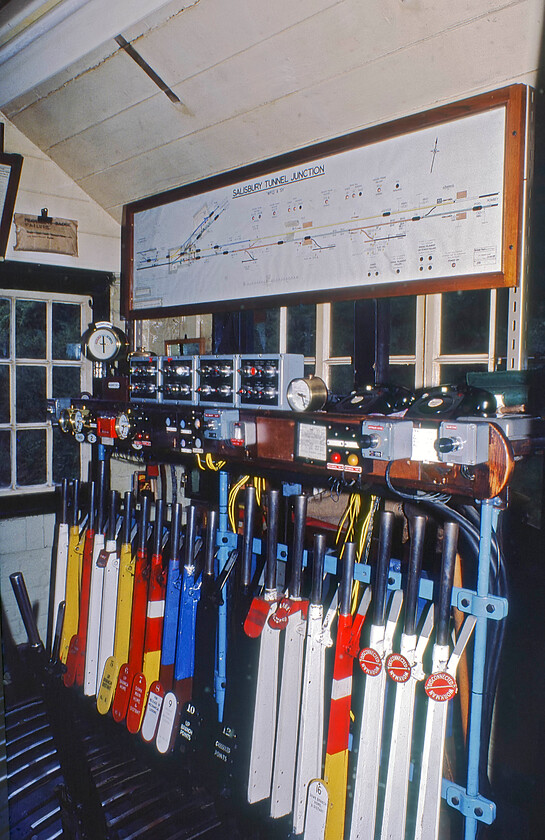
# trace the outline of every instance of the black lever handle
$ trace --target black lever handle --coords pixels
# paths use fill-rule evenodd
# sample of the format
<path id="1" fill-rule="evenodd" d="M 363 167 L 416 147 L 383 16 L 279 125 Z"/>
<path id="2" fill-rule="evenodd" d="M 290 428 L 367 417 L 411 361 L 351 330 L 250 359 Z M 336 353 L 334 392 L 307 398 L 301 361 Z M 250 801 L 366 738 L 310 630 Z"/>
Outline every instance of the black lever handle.
<path id="1" fill-rule="evenodd" d="M 30 602 L 26 586 L 22 572 L 15 572 L 10 575 L 10 579 L 14 593 L 28 638 L 31 647 L 37 651 L 42 652 L 44 647 L 40 637 L 35 617 Z"/>
<path id="2" fill-rule="evenodd" d="M 278 520 L 280 493 L 277 489 L 268 491 L 267 530 L 267 549 L 266 572 L 265 586 L 266 590 L 274 590 L 276 586 L 277 549 Z"/>
<path id="3" fill-rule="evenodd" d="M 241 582 L 242 587 L 246 588 L 250 586 L 251 580 L 252 555 L 256 508 L 256 491 L 255 487 L 250 485 L 245 489 L 245 501 L 244 524 L 242 544 L 241 573 Z"/>
<path id="4" fill-rule="evenodd" d="M 324 534 L 315 534 L 314 540 L 312 578 L 310 598 L 310 603 L 314 605 L 320 604 L 322 599 L 323 579 L 324 564 L 325 560 L 326 538 Z"/>
<path id="5" fill-rule="evenodd" d="M 303 561 L 304 541 L 304 537 L 306 525 L 307 507 L 307 497 L 304 495 L 298 495 L 294 497 L 294 521 L 293 534 L 292 557 L 292 569 L 290 585 L 290 597 L 299 598 L 301 594 L 301 585 Z"/>
<path id="6" fill-rule="evenodd" d="M 203 573 L 210 577 L 214 577 L 214 562 L 216 542 L 216 535 L 218 524 L 219 515 L 217 509 L 209 509 L 208 514 L 206 536 L 206 548 Z"/>
<path id="7" fill-rule="evenodd" d="M 387 511 L 383 511 L 381 515 L 378 552 L 374 591 L 374 600 L 373 623 L 377 627 L 385 625 L 386 611 L 386 603 L 387 587 L 394 521 L 394 513 Z"/>
<path id="8" fill-rule="evenodd" d="M 411 539 L 409 559 L 409 565 L 405 603 L 404 633 L 410 636 L 414 635 L 416 627 L 416 621 L 419 581 L 421 570 L 424 544 L 426 521 L 425 517 L 421 516 L 415 516 L 411 522 Z"/>
<path id="9" fill-rule="evenodd" d="M 447 645 L 449 640 L 449 631 L 452 594 L 458 536 L 458 525 L 453 522 L 445 522 L 443 530 L 443 545 L 441 571 L 440 583 L 436 622 L 436 644 L 441 645 Z"/>
<path id="10" fill-rule="evenodd" d="M 154 538 L 153 551 L 155 556 L 160 556 L 162 553 L 162 544 L 163 522 L 163 512 L 164 504 L 162 499 L 156 501 L 155 506 Z"/>
<path id="11" fill-rule="evenodd" d="M 345 544 L 343 573 L 340 586 L 339 607 L 340 614 L 347 617 L 351 611 L 351 603 L 352 587 L 355 561 L 356 547 L 354 543 L 350 542 Z"/>

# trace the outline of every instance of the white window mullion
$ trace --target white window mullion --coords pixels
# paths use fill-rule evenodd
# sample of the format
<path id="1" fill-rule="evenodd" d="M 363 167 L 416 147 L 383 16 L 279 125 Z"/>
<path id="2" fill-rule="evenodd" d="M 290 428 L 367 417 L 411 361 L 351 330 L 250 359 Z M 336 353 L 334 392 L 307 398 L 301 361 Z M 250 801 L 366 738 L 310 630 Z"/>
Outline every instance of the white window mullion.
<path id="1" fill-rule="evenodd" d="M 426 296 L 421 295 L 416 297 L 416 319 L 415 342 L 415 387 L 422 387 L 425 380 L 425 330 L 426 308 Z"/>
<path id="2" fill-rule="evenodd" d="M 440 376 L 440 362 L 439 362 L 441 343 L 441 310 L 442 298 L 441 294 L 426 295 L 425 308 L 424 331 L 423 372 L 423 381 L 425 385 L 433 386 L 439 384 Z"/>
<path id="3" fill-rule="evenodd" d="M 287 307 L 283 306 L 284 307 L 280 307 L 279 314 L 279 353 L 287 353 Z"/>
<path id="4" fill-rule="evenodd" d="M 492 288 L 490 295 L 489 333 L 488 356 L 488 371 L 494 371 L 496 366 L 496 331 L 497 309 L 497 290 Z"/>
<path id="5" fill-rule="evenodd" d="M 315 356 L 315 374 L 323 379 L 329 386 L 329 369 L 327 363 L 330 357 L 330 345 L 331 303 L 316 304 L 316 333 Z"/>

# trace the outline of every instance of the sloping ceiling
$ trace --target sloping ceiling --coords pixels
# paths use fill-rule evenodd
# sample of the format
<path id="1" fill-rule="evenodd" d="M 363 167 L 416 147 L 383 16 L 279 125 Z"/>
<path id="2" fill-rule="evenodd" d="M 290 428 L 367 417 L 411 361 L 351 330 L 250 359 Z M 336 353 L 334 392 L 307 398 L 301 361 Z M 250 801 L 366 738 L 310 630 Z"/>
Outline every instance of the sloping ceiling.
<path id="1" fill-rule="evenodd" d="M 11 121 L 118 221 L 124 203 L 293 149 L 515 81 L 535 83 L 541 52 L 542 0 L 264 0 L 195 0 L 186 4 L 156 0 L 25 0 L 13 0 L 0 10 L 0 108 Z"/>

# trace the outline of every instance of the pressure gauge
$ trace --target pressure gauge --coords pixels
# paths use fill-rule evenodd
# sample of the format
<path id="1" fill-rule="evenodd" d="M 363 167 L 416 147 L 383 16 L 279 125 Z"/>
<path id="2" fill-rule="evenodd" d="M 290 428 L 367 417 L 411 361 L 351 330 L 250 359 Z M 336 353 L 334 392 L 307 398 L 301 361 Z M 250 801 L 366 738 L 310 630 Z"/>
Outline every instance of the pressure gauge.
<path id="1" fill-rule="evenodd" d="M 124 411 L 117 416 L 115 423 L 115 428 L 117 435 L 120 440 L 126 440 L 129 436 L 131 429 L 131 425 L 130 420 L 128 416 Z"/>
<path id="2" fill-rule="evenodd" d="M 328 396 L 327 386 L 321 378 L 313 376 L 302 378 L 298 378 L 294 379 L 289 383 L 286 394 L 287 400 L 292 410 L 299 412 L 312 411 L 321 409 L 326 403 Z"/>
<path id="3" fill-rule="evenodd" d="M 94 362 L 112 362 L 126 354 L 128 349 L 128 340 L 125 334 L 120 330 L 108 322 L 97 322 L 90 327 L 83 335 L 81 341 L 85 355 Z"/>

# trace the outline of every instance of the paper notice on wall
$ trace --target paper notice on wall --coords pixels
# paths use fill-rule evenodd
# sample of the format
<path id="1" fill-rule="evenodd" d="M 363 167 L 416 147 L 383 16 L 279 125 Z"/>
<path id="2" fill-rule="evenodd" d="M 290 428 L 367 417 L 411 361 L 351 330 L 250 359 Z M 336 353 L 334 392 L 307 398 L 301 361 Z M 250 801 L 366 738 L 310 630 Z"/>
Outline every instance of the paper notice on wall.
<path id="1" fill-rule="evenodd" d="M 73 220 L 58 218 L 51 218 L 46 221 L 39 217 L 22 214 L 14 214 L 14 221 L 16 228 L 16 243 L 14 247 L 15 251 L 35 251 L 78 256 L 77 232 L 78 222 Z"/>

